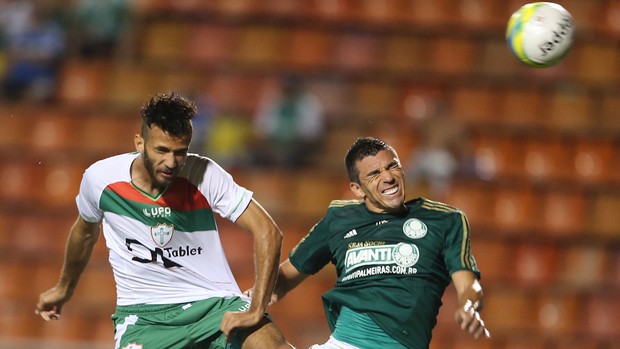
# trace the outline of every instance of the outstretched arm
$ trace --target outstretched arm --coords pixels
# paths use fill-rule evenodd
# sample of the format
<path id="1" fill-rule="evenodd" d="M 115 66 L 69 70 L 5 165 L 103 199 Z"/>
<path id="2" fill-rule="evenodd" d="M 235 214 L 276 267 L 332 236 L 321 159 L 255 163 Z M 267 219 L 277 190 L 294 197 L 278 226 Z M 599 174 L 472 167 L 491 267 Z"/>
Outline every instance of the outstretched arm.
<path id="1" fill-rule="evenodd" d="M 490 337 L 490 333 L 486 327 L 480 315 L 483 304 L 483 295 L 482 288 L 477 278 L 472 272 L 465 270 L 461 270 L 452 274 L 452 279 L 457 292 L 458 302 L 458 307 L 455 313 L 455 319 L 462 329 L 471 334 L 477 339 L 482 336 L 486 337 Z"/>
<path id="2" fill-rule="evenodd" d="M 41 293 L 35 312 L 47 321 L 59 319 L 63 305 L 70 299 L 87 264 L 90 258 L 95 245 L 99 238 L 100 232 L 100 228 L 99 223 L 92 223 L 85 221 L 82 217 L 78 217 L 71 230 L 66 247 L 65 259 L 58 283 L 54 287 L 47 291 Z"/>
<path id="3" fill-rule="evenodd" d="M 274 221 L 258 202 L 253 199 L 242 215 L 238 219 L 236 223 L 243 228 L 251 233 L 253 237 L 254 245 L 255 269 L 256 275 L 254 296 L 248 311 L 236 313 L 230 312 L 225 314 L 220 327 L 223 333 L 228 337 L 233 330 L 237 328 L 246 328 L 256 325 L 263 317 L 275 285 L 278 271 L 278 266 L 282 241 L 282 233 Z"/>
<path id="4" fill-rule="evenodd" d="M 292 265 L 289 259 L 280 264 L 278 276 L 276 284 L 270 300 L 269 305 L 279 302 L 286 294 L 297 286 L 310 275 L 304 274 L 298 271 L 297 268 Z M 244 291 L 245 296 L 254 297 L 254 288 Z"/>

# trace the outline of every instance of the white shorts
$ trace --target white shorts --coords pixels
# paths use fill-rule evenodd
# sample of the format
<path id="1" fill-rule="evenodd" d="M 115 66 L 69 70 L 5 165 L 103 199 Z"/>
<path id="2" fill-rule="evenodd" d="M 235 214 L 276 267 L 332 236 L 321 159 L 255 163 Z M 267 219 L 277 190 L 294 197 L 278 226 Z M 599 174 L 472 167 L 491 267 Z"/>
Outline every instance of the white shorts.
<path id="1" fill-rule="evenodd" d="M 326 343 L 322 344 L 317 344 L 313 345 L 308 349 L 361 349 L 357 347 L 338 340 L 330 336 L 329 340 Z"/>

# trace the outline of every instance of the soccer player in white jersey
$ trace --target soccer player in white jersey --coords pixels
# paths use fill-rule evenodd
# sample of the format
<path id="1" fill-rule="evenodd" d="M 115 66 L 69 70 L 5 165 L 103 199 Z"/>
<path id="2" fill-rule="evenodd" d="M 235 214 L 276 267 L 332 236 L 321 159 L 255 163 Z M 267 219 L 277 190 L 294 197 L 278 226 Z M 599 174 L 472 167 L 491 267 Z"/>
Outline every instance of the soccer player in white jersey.
<path id="1" fill-rule="evenodd" d="M 282 239 L 282 233 L 268 213 L 252 197 L 252 192 L 238 185 L 224 169 L 208 158 L 188 153 L 192 132 L 192 119 L 198 110 L 193 102 L 176 93 L 154 95 L 143 107 L 141 132 L 134 137 L 136 152 L 118 155 L 96 162 L 85 171 L 76 200 L 79 214 L 70 232 L 63 265 L 58 283 L 40 295 L 36 311 L 45 320 L 59 320 L 63 306 L 70 299 L 102 230 L 115 279 L 117 294 L 117 307 L 113 316 L 115 349 L 244 348 L 291 348 L 280 331 L 265 313 L 276 279 Z M 215 213 L 234 222 L 252 234 L 254 241 L 256 285 L 252 299 L 242 295 L 225 258 L 214 216 Z"/>

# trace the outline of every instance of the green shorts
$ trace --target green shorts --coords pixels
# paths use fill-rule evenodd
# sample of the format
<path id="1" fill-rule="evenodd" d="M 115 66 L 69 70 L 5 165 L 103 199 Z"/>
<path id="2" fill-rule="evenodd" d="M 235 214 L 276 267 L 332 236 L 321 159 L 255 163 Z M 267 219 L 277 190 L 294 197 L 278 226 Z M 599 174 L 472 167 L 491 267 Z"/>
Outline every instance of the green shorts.
<path id="1" fill-rule="evenodd" d="M 164 305 L 144 305 L 118 306 L 113 317 L 115 332 L 115 349 L 223 349 L 227 348 L 226 338 L 220 330 L 220 324 L 225 312 L 248 311 L 250 302 L 238 297 L 230 298 L 209 298 L 204 300 L 188 303 Z M 238 339 L 233 338 L 233 342 L 238 342 Z"/>

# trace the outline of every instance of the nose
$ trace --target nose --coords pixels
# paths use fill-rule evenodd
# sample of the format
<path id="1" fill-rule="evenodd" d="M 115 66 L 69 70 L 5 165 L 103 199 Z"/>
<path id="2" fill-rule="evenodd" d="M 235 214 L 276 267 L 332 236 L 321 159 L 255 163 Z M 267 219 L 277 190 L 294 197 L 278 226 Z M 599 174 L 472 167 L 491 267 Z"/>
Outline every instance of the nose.
<path id="1" fill-rule="evenodd" d="M 164 164 L 168 169 L 175 169 L 178 165 L 179 162 L 174 154 L 175 153 L 170 153 L 165 157 Z"/>

